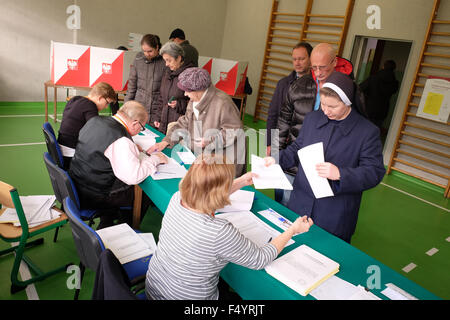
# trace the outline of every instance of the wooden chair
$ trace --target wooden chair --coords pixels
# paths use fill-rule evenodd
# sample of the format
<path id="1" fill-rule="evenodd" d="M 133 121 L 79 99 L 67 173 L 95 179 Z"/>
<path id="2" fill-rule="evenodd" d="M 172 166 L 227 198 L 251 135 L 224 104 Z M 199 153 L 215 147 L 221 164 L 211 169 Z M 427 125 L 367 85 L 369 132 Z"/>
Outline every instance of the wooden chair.
<path id="1" fill-rule="evenodd" d="M 0 256 L 14 252 L 15 257 L 11 274 L 11 293 L 13 294 L 24 289 L 30 284 L 42 280 L 59 272 L 65 271 L 67 267 L 71 263 L 47 272 L 41 270 L 24 254 L 25 248 L 36 245 L 43 244 L 43 238 L 39 238 L 28 242 L 28 240 L 44 232 L 60 227 L 68 222 L 67 217 L 63 212 L 58 218 L 35 227 L 29 228 L 29 226 L 24 212 L 17 189 L 6 183 L 0 181 L 0 215 L 6 210 L 2 206 L 16 209 L 21 226 L 17 227 L 10 223 L 0 223 L 0 238 L 9 243 L 18 242 L 18 244 L 14 245 L 10 248 L 0 251 Z M 22 260 L 27 264 L 34 273 L 35 276 L 27 280 L 19 280 L 18 276 L 20 264 Z"/>

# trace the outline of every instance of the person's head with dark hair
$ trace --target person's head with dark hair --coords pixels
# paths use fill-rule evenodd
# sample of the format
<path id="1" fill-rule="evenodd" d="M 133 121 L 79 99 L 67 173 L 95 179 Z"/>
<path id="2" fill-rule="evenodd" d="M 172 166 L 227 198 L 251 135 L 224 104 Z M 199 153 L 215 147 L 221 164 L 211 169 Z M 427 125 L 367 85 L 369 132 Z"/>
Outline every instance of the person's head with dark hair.
<path id="1" fill-rule="evenodd" d="M 159 51 L 161 47 L 161 44 L 159 36 L 151 34 L 147 34 L 142 37 L 141 42 L 141 47 L 142 51 L 147 59 L 147 60 L 151 60 L 159 55 Z"/>
<path id="2" fill-rule="evenodd" d="M 128 51 L 128 48 L 124 46 L 120 45 L 122 46 L 117 47 L 117 51 L 118 50 Z"/>
<path id="3" fill-rule="evenodd" d="M 180 43 L 186 40 L 185 34 L 183 30 L 179 28 L 177 28 L 173 30 L 170 35 L 169 38 L 170 41 L 173 41 L 179 44 Z"/>
<path id="4" fill-rule="evenodd" d="M 309 43 L 305 42 L 300 42 L 296 44 L 293 49 L 294 50 L 298 48 L 305 48 L 308 54 L 308 56 L 310 56 L 313 49 L 313 48 Z"/>
<path id="5" fill-rule="evenodd" d="M 384 69 L 387 70 L 394 71 L 396 68 L 396 64 L 394 60 L 386 60 L 384 63 Z"/>
<path id="6" fill-rule="evenodd" d="M 313 49 L 309 43 L 305 42 L 298 42 L 294 47 L 292 53 L 292 57 L 293 67 L 299 77 L 303 76 L 310 71 L 311 64 L 310 59 L 310 55 Z"/>

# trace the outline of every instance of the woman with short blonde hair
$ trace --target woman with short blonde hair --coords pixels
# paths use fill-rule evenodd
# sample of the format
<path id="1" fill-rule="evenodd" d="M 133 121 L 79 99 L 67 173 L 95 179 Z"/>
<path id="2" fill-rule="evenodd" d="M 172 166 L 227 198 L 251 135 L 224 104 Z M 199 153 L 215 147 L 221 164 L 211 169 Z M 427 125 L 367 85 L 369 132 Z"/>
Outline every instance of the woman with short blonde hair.
<path id="1" fill-rule="evenodd" d="M 233 164 L 229 164 L 224 156 L 212 154 L 205 155 L 201 154 L 194 162 L 180 184 L 180 191 L 174 194 L 164 215 L 157 248 L 149 264 L 146 280 L 146 293 L 148 298 L 158 300 L 177 300 L 181 299 L 212 300 L 219 298 L 219 275 L 222 269 L 230 262 L 253 269 L 261 269 L 274 260 L 294 234 L 307 232 L 313 221 L 303 217 L 298 219 L 283 233 L 268 243 L 260 247 L 244 236 L 228 221 L 215 216 L 215 211 L 230 203 L 229 195 L 244 186 L 252 184 L 252 179 L 255 175 L 250 172 L 233 180 L 235 169 Z"/>

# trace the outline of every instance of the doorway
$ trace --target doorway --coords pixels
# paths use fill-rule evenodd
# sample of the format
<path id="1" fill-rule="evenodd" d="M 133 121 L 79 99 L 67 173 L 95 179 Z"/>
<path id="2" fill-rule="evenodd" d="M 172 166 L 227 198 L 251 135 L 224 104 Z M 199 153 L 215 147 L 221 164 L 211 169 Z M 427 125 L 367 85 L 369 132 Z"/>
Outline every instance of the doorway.
<path id="1" fill-rule="evenodd" d="M 409 58 L 412 42 L 410 41 L 360 36 L 356 36 L 354 42 L 351 56 L 351 60 L 354 64 L 354 70 L 355 80 L 359 85 L 370 76 L 375 74 L 383 68 L 384 64 L 387 60 L 393 60 L 396 66 L 394 73 L 399 84 L 398 89 L 390 98 L 388 113 L 381 125 L 380 131 L 382 142 L 384 143 L 390 127 L 391 121 L 397 102 L 398 94 L 401 88 L 402 82 Z"/>

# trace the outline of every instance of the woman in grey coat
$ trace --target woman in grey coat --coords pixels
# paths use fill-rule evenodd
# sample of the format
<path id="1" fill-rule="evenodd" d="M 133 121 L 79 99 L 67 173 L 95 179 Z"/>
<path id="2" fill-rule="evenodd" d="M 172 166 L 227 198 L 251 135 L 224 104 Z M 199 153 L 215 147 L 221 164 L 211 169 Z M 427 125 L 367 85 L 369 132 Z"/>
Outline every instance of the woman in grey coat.
<path id="1" fill-rule="evenodd" d="M 135 100 L 143 104 L 149 114 L 149 124 L 154 126 L 154 121 L 158 120 L 161 115 L 158 114 L 160 110 L 158 98 L 159 98 L 161 81 L 165 68 L 165 63 L 159 52 L 161 45 L 159 37 L 157 35 L 147 34 L 141 39 L 141 46 L 142 52 L 138 53 L 130 70 L 127 93 L 124 101 Z"/>

